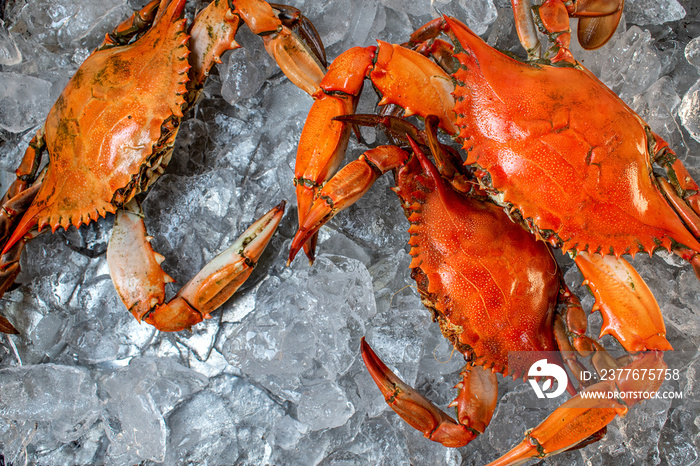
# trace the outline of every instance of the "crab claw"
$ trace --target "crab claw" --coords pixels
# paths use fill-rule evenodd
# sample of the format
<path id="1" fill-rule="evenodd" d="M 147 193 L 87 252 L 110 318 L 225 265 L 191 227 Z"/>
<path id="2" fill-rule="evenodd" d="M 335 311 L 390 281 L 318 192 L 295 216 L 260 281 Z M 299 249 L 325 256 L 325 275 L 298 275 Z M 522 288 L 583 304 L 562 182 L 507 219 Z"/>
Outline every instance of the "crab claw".
<path id="1" fill-rule="evenodd" d="M 347 165 L 328 181 L 320 191 L 309 209 L 292 241 L 288 262 L 289 265 L 300 249 L 319 229 L 338 213 L 354 203 L 365 194 L 381 174 L 401 165 L 408 159 L 408 153 L 396 146 L 380 146 L 364 153 L 356 160 Z"/>
<path id="2" fill-rule="evenodd" d="M 630 407 L 645 398 L 642 392 L 648 394 L 658 392 L 664 377 L 649 378 L 639 377 L 640 373 L 658 374 L 664 372 L 667 367 L 662 358 L 662 352 L 654 351 L 644 354 L 625 367 L 621 373 L 628 375 L 618 380 L 608 380 L 595 384 L 568 400 L 558 408 L 537 427 L 527 433 L 524 440 L 509 452 L 487 466 L 504 466 L 524 463 L 532 458 L 542 458 L 577 447 L 602 429 L 613 420 L 616 415 L 624 416 Z"/>
<path id="3" fill-rule="evenodd" d="M 139 321 L 143 320 L 162 331 L 181 331 L 209 317 L 210 313 L 224 303 L 247 279 L 276 229 L 284 213 L 284 201 L 267 213 L 247 229 L 234 244 L 211 261 L 177 293 L 171 301 L 165 304 L 165 283 L 174 281 L 160 267 L 163 257 L 152 249 L 143 221 L 140 206 L 133 200 L 123 210 L 118 212 L 107 253 L 107 261 L 115 287 L 125 305 Z"/>
<path id="4" fill-rule="evenodd" d="M 593 310 L 600 310 L 603 317 L 603 325 L 600 336 L 609 334 L 616 338 L 629 353 L 647 350 L 660 350 L 664 351 L 673 349 L 665 337 L 666 331 L 661 311 L 651 291 L 636 270 L 623 258 L 619 258 L 609 255 L 591 254 L 583 252 L 576 255 L 575 261 L 585 278 L 584 284 L 588 286 L 596 299 Z"/>
<path id="5" fill-rule="evenodd" d="M 277 228 L 284 214 L 286 202 L 282 201 L 250 226 L 231 246 L 212 260 L 181 289 L 178 295 L 190 303 L 206 316 L 221 305 L 247 280 Z"/>
<path id="6" fill-rule="evenodd" d="M 485 430 L 494 412 L 497 399 L 497 387 L 496 376 L 490 371 L 482 368 L 468 367 L 462 373 L 463 380 L 457 386 L 460 390 L 458 397 L 451 405 L 457 408 L 459 423 L 437 407 L 429 400 L 399 379 L 381 360 L 374 352 L 363 337 L 361 343 L 362 356 L 370 374 L 384 396 L 387 403 L 398 415 L 414 428 L 422 432 L 426 438 L 440 443 L 447 447 L 463 447 Z"/>

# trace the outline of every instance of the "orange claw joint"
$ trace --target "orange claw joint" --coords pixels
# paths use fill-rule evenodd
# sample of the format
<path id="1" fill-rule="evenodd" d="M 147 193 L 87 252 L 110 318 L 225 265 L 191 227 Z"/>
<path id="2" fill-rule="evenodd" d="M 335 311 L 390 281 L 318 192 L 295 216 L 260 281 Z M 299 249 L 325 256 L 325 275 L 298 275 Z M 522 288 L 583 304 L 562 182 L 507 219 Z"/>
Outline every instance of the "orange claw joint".
<path id="1" fill-rule="evenodd" d="M 395 146 L 380 146 L 364 153 L 356 160 L 347 165 L 328 181 L 318 193 L 292 241 L 288 263 L 289 265 L 303 245 L 325 224 L 338 213 L 353 204 L 364 195 L 382 174 L 405 163 L 409 156 L 407 152 Z"/>
<path id="2" fill-rule="evenodd" d="M 422 432 L 425 437 L 451 448 L 463 447 L 485 430 L 491 420 L 497 401 L 497 380 L 495 374 L 480 367 L 467 366 L 461 374 L 463 380 L 455 386 L 459 389 L 459 394 L 450 407 L 456 407 L 459 423 L 437 407 L 429 400 L 399 379 L 381 360 L 374 352 L 367 342 L 362 337 L 361 348 L 363 360 L 370 374 L 384 396 L 387 403 L 398 415 L 414 428 Z"/>
<path id="3" fill-rule="evenodd" d="M 588 286 L 596 300 L 593 310 L 600 310 L 603 317 L 603 325 L 600 336 L 608 334 L 616 338 L 629 353 L 647 350 L 672 350 L 670 343 L 665 339 L 666 331 L 662 315 L 656 300 L 646 284 L 633 267 L 624 259 L 608 255 L 592 254 L 582 252 L 576 255 L 575 262 L 585 277 L 584 284 Z"/>
<path id="4" fill-rule="evenodd" d="M 663 377 L 639 377 L 639 373 L 650 374 L 664 374 L 667 367 L 662 358 L 662 352 L 652 351 L 639 356 L 621 371 L 621 379 L 600 382 L 595 384 L 568 400 L 558 408 L 538 426 L 527 434 L 522 442 L 507 453 L 487 466 L 500 466 L 521 464 L 532 458 L 542 458 L 575 448 L 586 442 L 609 424 L 617 415 L 624 416 L 630 407 L 646 398 L 650 398 L 649 394 L 657 392 L 663 381 Z"/>
<path id="5" fill-rule="evenodd" d="M 132 201 L 118 212 L 107 252 L 107 261 L 115 287 L 125 305 L 139 321 L 143 320 L 162 331 L 181 331 L 209 317 L 210 313 L 221 305 L 245 282 L 274 233 L 284 213 L 284 202 L 272 209 L 247 229 L 234 244 L 211 261 L 167 303 L 163 305 L 165 298 L 165 283 L 174 281 L 159 267 L 164 257 L 154 251 L 150 244 L 151 238 L 147 236 L 140 207 L 136 201 Z"/>

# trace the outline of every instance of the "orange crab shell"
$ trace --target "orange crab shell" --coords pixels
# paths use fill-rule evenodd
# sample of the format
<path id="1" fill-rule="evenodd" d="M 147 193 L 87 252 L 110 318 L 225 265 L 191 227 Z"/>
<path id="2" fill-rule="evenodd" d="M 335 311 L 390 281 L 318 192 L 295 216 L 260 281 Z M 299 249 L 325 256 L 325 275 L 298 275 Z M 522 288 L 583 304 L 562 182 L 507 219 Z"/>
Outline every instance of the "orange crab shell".
<path id="1" fill-rule="evenodd" d="M 556 263 L 545 244 L 537 241 L 519 226 L 510 221 L 499 206 L 461 195 L 444 182 L 430 162 L 423 158 L 420 165 L 415 158 L 397 172 L 395 190 L 401 199 L 411 225 L 409 229 L 413 275 L 417 282 L 425 305 L 432 309 L 444 335 L 464 354 L 473 358 L 473 362 L 514 377 L 522 377 L 531 364 L 544 357 L 541 352 L 557 351 L 552 325 L 559 289 L 559 276 Z"/>
<path id="2" fill-rule="evenodd" d="M 79 226 L 115 210 L 139 191 L 147 173 L 144 167 L 157 166 L 168 153 L 176 134 L 177 120 L 172 124 L 173 130 L 164 132 L 162 128 L 168 119 L 181 117 L 189 71 L 186 25 L 182 16 L 185 0 L 172 2 L 150 30 L 133 44 L 96 51 L 86 59 L 51 109 L 45 124 L 45 135 L 50 161 L 45 178 L 33 204 L 25 214 L 8 243 L 13 244 L 36 224 L 40 229 L 48 225 L 55 231 L 58 227 Z"/>
<path id="3" fill-rule="evenodd" d="M 491 48 L 461 23 L 446 18 L 463 51 L 455 55 L 461 66 L 454 75 L 457 85 L 455 92 L 457 121 L 468 155 L 466 163 L 480 168 L 482 177 L 488 175 L 487 183 L 500 194 L 505 205 L 515 207 L 523 218 L 532 220 L 540 235 L 556 246 L 569 250 L 622 254 L 643 251 L 653 252 L 658 247 L 671 248 L 672 239 L 698 252 L 700 245 L 687 230 L 656 186 L 649 156 L 656 144 L 648 127 L 630 108 L 588 71 L 581 67 L 562 64 L 558 66 L 536 65 L 519 62 Z"/>

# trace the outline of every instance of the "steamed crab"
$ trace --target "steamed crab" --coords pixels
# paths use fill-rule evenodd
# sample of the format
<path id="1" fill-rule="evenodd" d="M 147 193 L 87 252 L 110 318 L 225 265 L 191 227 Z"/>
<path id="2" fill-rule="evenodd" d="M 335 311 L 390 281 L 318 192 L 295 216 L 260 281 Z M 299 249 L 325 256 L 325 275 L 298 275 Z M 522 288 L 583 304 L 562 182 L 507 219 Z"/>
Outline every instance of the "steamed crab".
<path id="1" fill-rule="evenodd" d="M 172 301 L 165 303 L 165 283 L 173 280 L 159 268 L 163 258 L 152 250 L 142 220 L 141 209 L 135 197 L 148 189 L 169 163 L 181 119 L 197 100 L 211 68 L 224 51 L 238 47 L 234 39 L 239 26 L 245 24 L 263 39 L 267 50 L 294 84 L 309 93 L 314 92 L 324 72 L 322 47 L 313 26 L 294 9 L 257 0 L 214 1 L 201 11 L 189 27 L 183 16 L 186 0 L 153 0 L 113 30 L 95 52 L 84 61 L 50 111 L 45 124 L 33 138 L 16 173 L 17 177 L 3 198 L 0 228 L 3 249 L 0 264 L 0 295 L 10 287 L 19 272 L 19 257 L 26 241 L 45 229 L 77 227 L 118 211 L 107 259 L 115 285 L 124 303 L 134 316 L 168 332 L 184 329 L 200 321 L 230 297 L 250 273 L 281 218 L 284 204 L 277 206 L 247 230 L 240 239 L 193 278 Z M 1 330 L 8 332 L 16 331 L 5 318 Z M 43 152 L 48 154 L 48 163 L 41 169 Z M 290 27 L 300 30 L 304 41 Z"/>
<path id="2" fill-rule="evenodd" d="M 396 132 L 407 131 L 435 154 L 437 168 L 428 160 L 420 146 L 409 136 L 410 150 L 392 144 L 371 149 L 339 171 L 320 191 L 325 205 L 314 203 L 309 215 L 326 221 L 364 195 L 381 174 L 393 169 L 399 199 L 409 222 L 411 269 L 424 305 L 430 309 L 444 336 L 467 361 L 457 385 L 459 392 L 451 407 L 456 408 L 456 420 L 404 382 L 387 367 L 364 340 L 361 344 L 362 356 L 369 371 L 392 409 L 427 438 L 449 447 L 463 447 L 485 431 L 495 410 L 498 391 L 496 373 L 523 379 L 538 363 L 567 365 L 580 384 L 579 390 L 589 393 L 621 392 L 628 398 L 635 392 L 655 393 L 660 387 L 662 380 L 624 378 L 592 384 L 581 379 L 585 368 L 576 356 L 590 357 L 596 371 L 654 372 L 666 370 L 661 351 L 672 349 L 665 337 L 666 332 L 661 311 L 646 283 L 624 259 L 584 253 L 580 267 L 587 267 L 591 287 L 605 322 L 602 334 L 612 334 L 634 357 L 618 360 L 612 358 L 598 341 L 586 336 L 587 318 L 577 298 L 568 288 L 548 246 L 513 222 L 486 194 L 450 151 L 436 140 L 437 116 L 427 117 L 428 136 L 394 117 L 357 116 L 342 118 L 352 124 L 385 125 L 397 140 Z M 492 464 L 514 464 L 532 457 L 546 457 L 568 449 L 581 447 L 602 437 L 609 422 L 641 400 L 606 399 L 593 401 L 578 394 L 563 404 L 534 430 L 528 431 L 522 444 Z M 327 204 L 332 202 L 337 210 L 331 211 Z M 572 394 L 577 393 L 571 384 L 568 388 Z"/>
<path id="3" fill-rule="evenodd" d="M 603 334 L 612 334 L 629 353 L 651 352 L 633 359 L 630 366 L 665 368 L 658 352 L 671 349 L 664 336 L 663 321 L 652 295 L 621 255 L 668 249 L 691 263 L 697 275 L 700 268 L 698 187 L 665 141 L 651 131 L 643 120 L 574 59 L 569 49 L 568 14 L 565 4 L 553 0 L 534 12 L 539 26 L 546 30 L 553 44 L 541 58 L 522 17 L 515 22 L 530 59 L 522 63 L 491 48 L 459 21 L 448 17 L 437 18 L 415 32 L 405 47 L 379 41 L 379 47 L 353 48 L 335 60 L 321 84 L 324 93 L 317 102 L 337 100 L 335 108 L 351 109 L 366 76 L 381 95 L 380 105 L 395 104 L 411 115 L 434 116 L 440 127 L 460 142 L 467 154 L 465 164 L 472 170 L 480 189 L 513 220 L 540 239 L 569 253 L 581 270 L 604 317 Z M 482 328 L 472 300 L 481 299 L 487 308 L 493 299 L 486 291 L 471 297 L 468 285 L 450 288 L 439 283 L 455 283 L 462 274 L 467 282 L 479 282 L 491 272 L 461 270 L 449 261 L 467 248 L 455 239 L 459 232 L 443 232 L 467 214 L 427 214 L 457 203 L 444 201 L 444 188 L 435 183 L 408 189 L 418 194 L 406 200 L 401 183 L 397 187 L 411 224 L 412 268 L 425 303 L 433 310 L 444 334 L 470 360 L 508 374 L 523 374 L 491 359 L 497 354 L 518 348 L 518 338 L 531 332 L 544 339 L 540 319 L 533 318 L 524 328 L 510 334 L 511 316 L 501 308 L 484 314 L 497 326 L 506 325 L 496 335 Z M 303 246 L 312 260 L 315 234 L 332 216 L 359 198 L 383 172 L 404 167 L 408 157 L 383 148 L 381 153 L 368 152 L 325 183 L 344 150 L 351 124 L 364 122 L 356 117 L 333 119 L 342 112 L 314 104 L 301 139 L 297 168 L 300 226 L 291 248 L 290 261 Z M 472 369 L 464 372 L 457 401 L 457 423 L 403 384 L 363 344 L 363 356 L 390 404 L 426 436 L 450 446 L 464 445 L 489 422 L 491 406 L 475 406 L 469 392 L 491 399 L 492 388 L 479 377 L 478 389 L 471 389 Z M 510 464 L 584 445 L 627 406 L 608 404 L 598 413 L 583 408 L 574 397 L 528 435 L 523 443 L 495 464 Z M 582 354 L 601 351 L 590 339 L 578 337 L 580 328 L 585 332 L 585 315 L 567 312 L 567 335 L 574 335 L 573 347 Z M 469 183 L 452 158 L 440 171 L 457 188 L 468 188 Z M 593 34 L 592 45 L 602 45 L 615 27 L 603 21 L 604 34 Z M 600 17 L 619 18 L 619 2 L 597 2 L 609 7 Z M 312 148 L 308 137 L 321 131 L 327 144 L 320 149 Z M 639 390 L 631 381 L 619 380 L 613 391 Z M 654 161 L 667 171 L 668 180 L 652 172 Z M 501 290 L 526 284 L 528 278 L 515 278 Z M 442 250 L 442 259 L 431 259 L 422 250 Z M 472 261 L 491 262 L 495 252 L 480 258 L 477 253 Z M 436 37 L 444 31 L 452 40 L 454 47 Z M 563 351 L 571 348 L 563 337 L 556 342 Z M 573 359 L 566 359 L 574 375 L 579 369 Z M 629 308 L 630 303 L 643 303 L 644 308 Z M 430 203 L 431 195 L 443 199 Z"/>

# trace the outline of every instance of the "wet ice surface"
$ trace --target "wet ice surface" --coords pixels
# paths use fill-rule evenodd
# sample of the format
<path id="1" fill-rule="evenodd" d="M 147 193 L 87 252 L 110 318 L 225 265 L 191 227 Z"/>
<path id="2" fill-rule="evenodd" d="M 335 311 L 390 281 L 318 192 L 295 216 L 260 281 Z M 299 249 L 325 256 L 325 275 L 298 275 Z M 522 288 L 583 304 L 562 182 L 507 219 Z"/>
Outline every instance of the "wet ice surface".
<path id="1" fill-rule="evenodd" d="M 407 225 L 391 191 L 389 178 L 380 180 L 366 197 L 321 232 L 321 255 L 312 269 L 301 258 L 286 268 L 285 258 L 297 215 L 290 210 L 257 271 L 236 297 L 190 333 L 162 334 L 137 322 L 125 311 L 109 279 L 104 253 L 112 220 L 108 218 L 86 229 L 42 236 L 26 248 L 19 288 L 3 297 L 2 310 L 22 332 L 22 336 L 0 338 L 0 448 L 6 464 L 168 463 L 315 464 L 484 464 L 512 446 L 554 408 L 555 402 L 524 411 L 521 401 L 532 394 L 525 383 L 502 384 L 497 412 L 487 432 L 467 447 L 453 451 L 423 439 L 387 408 L 359 358 L 359 340 L 364 335 L 398 374 L 443 406 L 451 401 L 462 362 L 441 336 L 411 286 L 405 245 Z M 226 55 L 193 117 L 182 124 L 173 161 L 144 202 L 148 227 L 168 273 L 182 284 L 237 236 L 247 225 L 282 198 L 293 200 L 292 178 L 295 148 L 311 100 L 281 76 L 255 37 L 243 32 L 239 40 L 246 48 Z M 666 139 L 700 180 L 700 105 L 700 8 L 691 1 L 627 1 L 627 23 L 603 51 L 576 54 Z M 4 191 L 33 131 L 71 75 L 114 23 L 140 2 L 49 2 L 41 1 L 8 1 L 0 33 L 0 180 Z M 603 442 L 544 461 L 548 464 L 586 464 L 685 465 L 697 462 L 700 445 L 700 355 L 700 286 L 689 267 L 667 256 L 633 260 L 663 308 L 670 342 L 683 353 L 668 361 L 682 376 L 667 388 L 683 391 L 684 401 L 653 401 L 634 408 L 626 418 L 613 421 Z M 333 57 L 353 45 L 371 45 L 374 37 L 401 42 L 437 10 L 457 16 L 498 47 L 518 50 L 507 2 L 361 0 L 348 13 L 347 2 L 292 1 L 309 14 Z M 565 277 L 590 307 L 593 301 L 580 286 L 581 275 L 572 268 Z M 358 156 L 364 147 L 352 142 L 348 159 Z M 360 107 L 370 112 L 376 99 L 365 97 Z M 600 327 L 600 316 L 592 315 L 591 328 Z"/>

